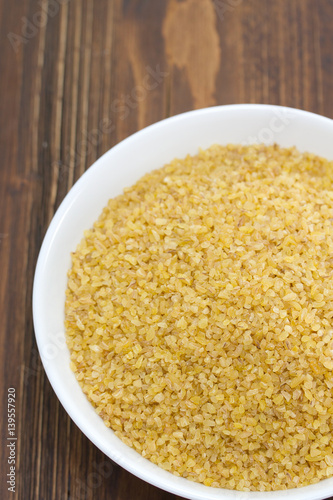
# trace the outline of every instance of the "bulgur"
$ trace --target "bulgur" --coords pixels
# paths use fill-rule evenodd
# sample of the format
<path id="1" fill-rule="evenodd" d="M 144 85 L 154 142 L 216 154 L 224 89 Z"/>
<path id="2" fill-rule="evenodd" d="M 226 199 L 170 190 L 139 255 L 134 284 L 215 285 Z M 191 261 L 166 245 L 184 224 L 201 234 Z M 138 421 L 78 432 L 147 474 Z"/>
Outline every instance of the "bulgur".
<path id="1" fill-rule="evenodd" d="M 274 146 L 216 146 L 173 162 L 147 175 L 117 198 L 111 200 L 92 229 L 85 232 L 84 238 L 73 254 L 66 295 L 66 330 L 72 368 L 84 392 L 106 424 L 122 440 L 152 462 L 176 475 L 211 486 L 248 491 L 269 491 L 308 485 L 333 475 L 333 281 L 333 163 L 310 154 Z"/>

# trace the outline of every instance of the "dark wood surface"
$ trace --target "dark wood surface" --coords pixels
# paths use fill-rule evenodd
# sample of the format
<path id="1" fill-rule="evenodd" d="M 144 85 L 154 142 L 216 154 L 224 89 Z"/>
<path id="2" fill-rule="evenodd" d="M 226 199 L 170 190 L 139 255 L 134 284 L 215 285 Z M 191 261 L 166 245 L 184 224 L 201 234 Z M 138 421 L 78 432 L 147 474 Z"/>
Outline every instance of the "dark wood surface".
<path id="1" fill-rule="evenodd" d="M 44 234 L 56 209 L 74 182 L 104 151 L 139 129 L 173 114 L 211 105 L 247 102 L 280 104 L 309 110 L 333 118 L 333 0 L 108 0 L 0 0 L 1 51 L 0 56 L 0 132 L 1 136 L 0 163 L 0 404 L 1 410 L 0 499 L 42 500 L 174 500 L 178 498 L 141 481 L 115 464 L 111 470 L 109 461 L 77 428 L 60 405 L 42 369 L 35 342 L 32 322 L 31 295 L 35 263 Z M 16 389 L 16 493 L 8 492 L 7 391 L 10 386 Z"/>

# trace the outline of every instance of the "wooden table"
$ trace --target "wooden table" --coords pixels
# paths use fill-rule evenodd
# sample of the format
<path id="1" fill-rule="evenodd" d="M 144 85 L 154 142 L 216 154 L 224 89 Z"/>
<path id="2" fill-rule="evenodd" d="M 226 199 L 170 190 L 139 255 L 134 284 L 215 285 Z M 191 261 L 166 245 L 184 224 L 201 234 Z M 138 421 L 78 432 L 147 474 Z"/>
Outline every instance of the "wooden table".
<path id="1" fill-rule="evenodd" d="M 178 498 L 143 482 L 109 461 L 77 428 L 60 405 L 42 369 L 35 342 L 32 323 L 31 296 L 35 263 L 43 237 L 54 212 L 72 185 L 101 154 L 132 133 L 165 117 L 193 109 L 212 105 L 247 102 L 280 104 L 300 108 L 333 117 L 333 0 L 86 0 L 0 0 L 1 40 L 0 73 L 1 124 L 0 209 L 0 321 L 1 409 L 0 495 L 2 499 L 42 500 L 169 500 Z M 12 387 L 16 390 L 16 493 L 7 492 L 8 455 L 7 438 L 7 390 Z"/>

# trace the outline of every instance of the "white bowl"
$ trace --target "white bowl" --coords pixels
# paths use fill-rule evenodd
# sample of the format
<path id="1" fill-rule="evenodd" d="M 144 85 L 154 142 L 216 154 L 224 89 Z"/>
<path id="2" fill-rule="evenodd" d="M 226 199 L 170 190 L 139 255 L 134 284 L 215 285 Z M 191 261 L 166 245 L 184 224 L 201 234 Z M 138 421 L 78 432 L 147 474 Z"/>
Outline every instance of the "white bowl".
<path id="1" fill-rule="evenodd" d="M 36 269 L 33 294 L 33 313 L 36 339 L 43 364 L 50 382 L 60 401 L 74 422 L 91 441 L 110 458 L 138 477 L 162 489 L 192 500 L 251 499 L 267 499 L 314 500 L 328 498 L 333 492 L 333 477 L 308 487 L 272 492 L 254 492 L 248 493 L 208 487 L 175 476 L 151 463 L 121 441 L 104 424 L 84 395 L 69 366 L 69 354 L 64 337 L 64 307 L 67 272 L 71 264 L 70 256 L 83 236 L 83 231 L 92 225 L 109 199 L 121 193 L 124 187 L 131 185 L 147 172 L 160 167 L 174 158 L 196 153 L 199 147 L 206 148 L 215 143 L 232 143 L 275 142 L 282 146 L 294 146 L 303 151 L 309 151 L 333 160 L 333 120 L 304 111 L 267 105 L 244 104 L 208 108 L 190 112 L 166 119 L 134 134 L 110 150 L 94 163 L 69 192 L 53 218 L 42 245 Z"/>

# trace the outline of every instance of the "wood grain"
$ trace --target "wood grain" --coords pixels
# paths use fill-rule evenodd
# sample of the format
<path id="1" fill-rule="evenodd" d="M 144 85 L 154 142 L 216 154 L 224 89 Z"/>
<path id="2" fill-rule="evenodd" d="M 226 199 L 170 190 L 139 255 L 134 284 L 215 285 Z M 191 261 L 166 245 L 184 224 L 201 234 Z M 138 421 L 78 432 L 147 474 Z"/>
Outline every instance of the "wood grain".
<path id="1" fill-rule="evenodd" d="M 246 102 L 272 103 L 296 107 L 333 117 L 333 0 L 246 0 L 240 1 L 184 0 L 0 0 L 1 51 L 0 66 L 0 155 L 0 326 L 1 404 L 0 497 L 21 500 L 92 500 L 176 500 L 176 496 L 162 491 L 138 479 L 107 459 L 78 429 L 61 407 L 42 369 L 34 338 L 31 308 L 31 297 L 34 269 L 42 240 L 53 214 L 72 185 L 102 153 L 135 131 L 168 116 L 196 108 L 213 105 Z M 17 396 L 16 493 L 7 491 L 7 387 L 15 387 Z"/>
<path id="2" fill-rule="evenodd" d="M 189 0 L 182 2 L 175 0 L 170 0 L 163 26 L 163 32 L 168 62 L 185 75 L 189 88 L 194 107 L 198 108 L 215 104 L 215 87 L 216 77 L 220 64 L 220 50 L 219 39 L 216 27 L 216 19 L 214 5 L 210 0 L 203 0 L 199 2 L 195 0 Z M 184 33 L 192 33 L 192 36 L 184 37 Z"/>

